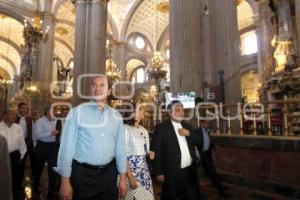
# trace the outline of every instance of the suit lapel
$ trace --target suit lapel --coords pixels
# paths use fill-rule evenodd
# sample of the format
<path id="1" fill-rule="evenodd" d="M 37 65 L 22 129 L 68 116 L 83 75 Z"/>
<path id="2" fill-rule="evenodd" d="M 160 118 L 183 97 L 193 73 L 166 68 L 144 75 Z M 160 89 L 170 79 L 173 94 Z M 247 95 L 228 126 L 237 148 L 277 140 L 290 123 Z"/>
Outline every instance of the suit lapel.
<path id="1" fill-rule="evenodd" d="M 171 120 L 170 119 L 167 123 L 169 131 L 167 132 L 169 132 L 170 142 L 171 140 L 174 145 L 174 147 L 176 147 L 177 148 L 179 152 L 181 152 L 178 139 L 173 125 Z"/>

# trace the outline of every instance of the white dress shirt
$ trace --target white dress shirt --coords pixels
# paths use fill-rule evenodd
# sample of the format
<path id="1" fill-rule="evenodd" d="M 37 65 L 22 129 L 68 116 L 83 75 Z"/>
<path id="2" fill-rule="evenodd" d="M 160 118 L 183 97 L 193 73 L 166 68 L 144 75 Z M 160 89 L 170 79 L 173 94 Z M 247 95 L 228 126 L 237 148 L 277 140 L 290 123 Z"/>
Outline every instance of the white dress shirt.
<path id="1" fill-rule="evenodd" d="M 191 165 L 192 161 L 188 146 L 187 141 L 185 136 L 183 136 L 179 135 L 179 131 L 178 130 L 183 127 L 182 126 L 181 123 L 179 123 L 172 121 L 173 126 L 178 140 L 181 152 L 181 168 L 183 168 L 187 167 Z"/>
<path id="2" fill-rule="evenodd" d="M 8 150 L 10 154 L 11 153 L 15 151 L 19 151 L 21 155 L 21 159 L 23 159 L 24 156 L 27 150 L 27 149 L 24 138 L 22 128 L 20 125 L 15 123 L 13 124 L 9 127 L 3 122 L 1 122 L 0 125 L 0 135 L 1 135 L 6 138 L 8 146 Z"/>
<path id="3" fill-rule="evenodd" d="M 20 120 L 19 124 L 22 128 L 24 136 L 24 138 L 27 138 L 27 125 L 25 117 L 20 116 Z"/>
<path id="4" fill-rule="evenodd" d="M 38 141 L 49 143 L 51 142 L 55 142 L 55 140 L 56 136 L 52 135 L 52 130 L 53 132 L 56 128 L 56 121 L 54 120 L 50 120 L 45 116 L 43 116 L 43 117 L 37 120 L 34 125 L 34 130 L 33 134 L 34 138 Z"/>

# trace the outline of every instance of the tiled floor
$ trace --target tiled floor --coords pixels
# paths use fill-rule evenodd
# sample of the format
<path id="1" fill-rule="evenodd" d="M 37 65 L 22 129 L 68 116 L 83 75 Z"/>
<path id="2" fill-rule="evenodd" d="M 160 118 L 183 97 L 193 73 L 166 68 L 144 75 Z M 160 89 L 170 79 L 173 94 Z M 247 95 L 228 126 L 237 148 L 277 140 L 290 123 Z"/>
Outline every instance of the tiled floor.
<path id="1" fill-rule="evenodd" d="M 267 192 L 256 190 L 251 189 L 235 185 L 225 184 L 229 189 L 221 197 L 215 188 L 211 184 L 209 180 L 203 179 L 200 181 L 201 187 L 201 192 L 205 198 L 205 199 L 210 200 L 221 200 L 225 199 L 232 200 L 288 200 L 292 199 L 272 194 Z M 46 200 L 47 184 L 47 179 L 46 170 L 44 170 L 43 176 L 41 182 L 42 183 L 41 190 L 41 195 L 39 196 L 33 194 L 31 188 L 31 181 L 29 177 L 26 177 L 25 184 L 25 196 L 18 198 L 21 200 Z M 155 181 L 154 184 L 155 199 L 159 199 L 159 195 L 161 191 L 161 187 Z"/>

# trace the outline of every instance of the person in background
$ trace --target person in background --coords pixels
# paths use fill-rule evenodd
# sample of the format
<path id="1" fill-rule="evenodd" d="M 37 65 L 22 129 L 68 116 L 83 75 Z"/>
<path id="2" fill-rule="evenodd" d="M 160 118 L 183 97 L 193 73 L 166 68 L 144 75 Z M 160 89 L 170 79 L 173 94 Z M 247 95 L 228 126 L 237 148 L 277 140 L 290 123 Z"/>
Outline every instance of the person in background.
<path id="1" fill-rule="evenodd" d="M 32 115 L 32 126 L 34 127 L 35 124 L 37 120 L 41 118 L 42 117 L 42 113 L 38 111 L 34 111 Z M 37 141 L 35 137 L 34 139 L 34 129 L 31 131 L 33 131 L 32 136 L 33 143 L 33 147 L 35 148 L 37 144 Z M 35 155 L 35 150 L 34 153 Z"/>
<path id="2" fill-rule="evenodd" d="M 19 174 L 20 172 L 18 183 L 18 189 L 20 190 L 24 190 L 24 188 L 23 184 L 24 180 L 25 166 L 27 158 L 29 155 L 30 162 L 31 176 L 33 177 L 35 173 L 34 159 L 33 152 L 33 148 L 32 129 L 32 118 L 28 116 L 29 110 L 28 106 L 27 104 L 22 102 L 18 104 L 18 113 L 16 121 L 17 125 L 18 124 L 22 127 L 23 133 L 27 148 L 27 151 L 24 157 L 21 161 L 20 165 L 20 169 Z"/>
<path id="3" fill-rule="evenodd" d="M 0 158 L 1 162 L 0 169 L 1 174 L 0 179 L 0 186 L 1 184 L 0 191 L 0 197 L 6 200 L 12 200 L 12 185 L 11 174 L 9 158 L 8 148 L 6 139 L 1 135 L 0 136 Z"/>
<path id="4" fill-rule="evenodd" d="M 57 182 L 58 177 L 57 173 L 54 172 L 53 167 L 55 166 L 56 158 L 55 154 L 56 152 L 55 147 L 56 136 L 60 133 L 56 128 L 56 122 L 53 118 L 50 107 L 46 107 L 44 112 L 44 116 L 36 121 L 34 127 L 34 137 L 37 141 L 37 145 L 35 149 L 35 154 L 36 158 L 35 162 L 36 166 L 36 171 L 35 175 L 34 180 L 33 192 L 38 195 L 40 192 L 39 185 L 40 187 L 40 177 L 47 161 L 48 167 L 48 199 L 54 199 L 59 197 L 55 190 L 55 186 Z"/>
<path id="5" fill-rule="evenodd" d="M 216 171 L 214 164 L 212 155 L 212 151 L 215 149 L 214 145 L 210 136 L 211 128 L 211 123 L 210 121 L 206 119 L 201 121 L 200 127 L 196 130 L 196 134 L 200 135 L 202 137 L 203 141 L 203 145 L 198 147 L 199 153 L 200 151 L 201 162 L 205 172 L 207 175 L 211 180 L 213 184 L 218 190 L 220 194 L 229 188 L 223 185 L 219 176 Z"/>
<path id="6" fill-rule="evenodd" d="M 0 124 L 0 135 L 1 135 L 5 138 L 7 142 L 9 155 L 10 159 L 10 163 L 12 176 L 12 191 L 15 198 L 18 193 L 19 189 L 19 185 L 18 185 L 20 178 L 20 172 L 19 174 L 20 168 L 20 163 L 21 161 L 24 157 L 26 153 L 27 149 L 24 138 L 23 131 L 21 126 L 15 123 L 17 117 L 17 113 L 16 109 L 12 108 L 9 108 L 8 110 L 4 112 L 4 116 L 3 120 Z M 3 174 L 2 170 L 0 173 Z M 2 184 L 1 187 L 3 186 Z"/>
<path id="7" fill-rule="evenodd" d="M 56 130 L 60 132 L 58 133 L 60 134 L 56 135 L 55 142 L 55 150 L 54 154 L 55 158 L 54 166 L 58 165 L 57 164 L 57 159 L 60 145 L 61 139 L 63 132 L 63 128 L 65 124 L 67 115 L 68 115 L 69 109 L 68 107 L 62 107 L 61 111 L 59 115 L 59 119 L 56 120 Z M 60 184 L 60 178 L 61 177 L 57 178 L 57 181 L 55 185 L 55 191 L 59 192 Z"/>
<path id="8" fill-rule="evenodd" d="M 140 190 L 145 194 L 140 194 L 149 200 L 154 199 L 153 192 L 152 182 L 147 162 L 146 155 L 152 160 L 154 159 L 154 152 L 150 150 L 150 145 L 148 131 L 144 127 L 140 125 L 145 116 L 145 109 L 142 105 L 137 105 L 132 111 L 134 112 L 128 112 L 124 113 L 123 117 L 125 125 L 125 146 L 127 157 L 128 162 L 128 166 L 127 175 L 129 183 L 129 189 L 125 199 L 127 200 L 131 200 L 135 199 L 139 200 L 135 193 L 137 187 L 142 187 L 144 190 Z"/>
<path id="9" fill-rule="evenodd" d="M 68 200 L 97 199 L 110 200 L 124 199 L 127 188 L 126 181 L 127 161 L 124 142 L 124 127 L 121 115 L 107 104 L 107 99 L 111 92 L 112 83 L 109 78 L 103 75 L 99 75 L 92 80 L 90 87 L 91 101 L 82 104 L 70 110 L 63 131 L 58 157 L 57 166 L 55 170 L 62 176 L 60 190 L 61 199 Z M 119 172 L 119 183 L 117 183 L 118 177 Z M 117 187 L 119 184 L 119 191 Z"/>

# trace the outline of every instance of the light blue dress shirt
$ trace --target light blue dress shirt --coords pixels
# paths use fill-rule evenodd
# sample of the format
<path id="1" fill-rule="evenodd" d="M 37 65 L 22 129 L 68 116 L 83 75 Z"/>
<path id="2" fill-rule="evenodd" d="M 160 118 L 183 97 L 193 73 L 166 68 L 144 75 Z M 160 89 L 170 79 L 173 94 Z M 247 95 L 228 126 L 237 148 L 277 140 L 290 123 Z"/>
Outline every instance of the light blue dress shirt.
<path id="1" fill-rule="evenodd" d="M 203 142 L 203 151 L 207 151 L 209 148 L 210 144 L 209 131 L 211 130 L 207 129 L 203 128 L 205 127 L 200 127 L 202 128 Z"/>
<path id="2" fill-rule="evenodd" d="M 55 142 L 55 136 L 54 136 L 50 133 L 55 130 L 56 126 L 56 121 L 54 120 L 50 120 L 45 116 L 41 117 L 43 118 L 38 119 L 34 125 L 33 134 L 33 139 L 34 137 L 37 141 L 48 142 Z"/>
<path id="3" fill-rule="evenodd" d="M 127 159 L 125 150 L 124 135 L 124 127 L 121 115 L 114 109 L 106 105 L 101 112 L 95 102 L 89 102 L 79 105 L 71 110 L 68 115 L 63 129 L 63 133 L 58 156 L 57 165 L 54 169 L 56 171 L 63 177 L 71 177 L 72 161 L 74 159 L 81 163 L 86 163 L 92 165 L 105 165 L 111 162 L 115 158 L 119 173 L 126 173 L 127 169 Z"/>

